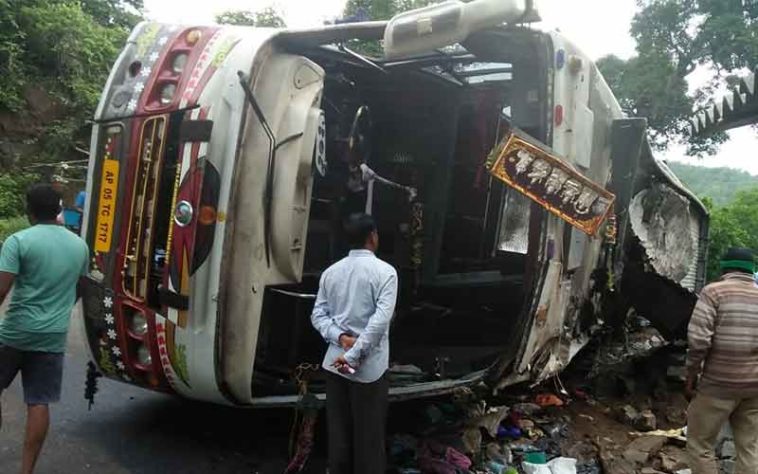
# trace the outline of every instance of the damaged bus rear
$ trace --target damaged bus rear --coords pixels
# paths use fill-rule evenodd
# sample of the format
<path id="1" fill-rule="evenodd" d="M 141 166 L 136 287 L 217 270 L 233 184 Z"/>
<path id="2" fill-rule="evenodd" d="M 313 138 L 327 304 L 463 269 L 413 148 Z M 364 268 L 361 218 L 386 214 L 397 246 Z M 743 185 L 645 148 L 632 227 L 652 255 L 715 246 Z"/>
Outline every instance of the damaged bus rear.
<path id="1" fill-rule="evenodd" d="M 378 255 L 396 268 L 400 277 L 399 301 L 391 329 L 391 396 L 396 399 L 438 394 L 482 381 L 497 389 L 523 381 L 537 382 L 560 372 L 597 329 L 631 307 L 675 335 L 702 284 L 707 233 L 707 211 L 648 150 L 644 121 L 626 119 L 594 64 L 561 35 L 520 26 L 537 18 L 529 2 L 480 0 L 465 4 L 453 1 L 400 15 L 391 21 L 330 26 L 302 31 L 228 27 L 191 27 L 146 23 L 137 27 L 112 72 L 96 116 L 88 185 L 91 201 L 84 232 L 93 252 L 91 272 L 84 285 L 83 325 L 97 370 L 110 378 L 194 399 L 241 406 L 290 404 L 297 399 L 297 377 L 307 376 L 312 390 L 322 397 L 323 379 L 313 368 L 323 356 L 324 344 L 309 322 L 320 274 L 348 251 L 340 230 L 344 215 L 368 210 L 378 222 L 382 245 Z M 369 54 L 382 38 L 385 51 L 382 60 Z M 664 314 L 652 296 L 679 310 Z"/>

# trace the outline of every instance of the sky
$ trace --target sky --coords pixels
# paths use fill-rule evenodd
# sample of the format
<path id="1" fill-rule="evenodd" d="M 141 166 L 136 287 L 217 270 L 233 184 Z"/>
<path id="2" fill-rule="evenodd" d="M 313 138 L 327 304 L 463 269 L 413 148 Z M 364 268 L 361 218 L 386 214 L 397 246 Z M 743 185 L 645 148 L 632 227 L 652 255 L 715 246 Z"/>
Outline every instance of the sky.
<path id="1" fill-rule="evenodd" d="M 537 0 L 543 20 L 543 28 L 558 29 L 595 60 L 610 53 L 626 59 L 634 54 L 635 43 L 629 34 L 629 27 L 636 8 L 635 0 Z M 281 12 L 290 27 L 301 28 L 317 26 L 340 16 L 345 0 L 144 0 L 148 17 L 155 20 L 176 23 L 193 23 L 206 24 L 212 22 L 216 14 L 228 10 L 258 10 L 272 6 Z M 730 141 L 722 145 L 717 155 L 700 159 L 686 157 L 684 147 L 676 146 L 661 156 L 668 160 L 682 161 L 709 167 L 726 166 L 745 170 L 758 176 L 758 160 L 751 156 L 758 147 L 758 133 L 748 126 L 730 132 Z M 698 76 L 691 79 L 693 86 L 698 80 Z"/>

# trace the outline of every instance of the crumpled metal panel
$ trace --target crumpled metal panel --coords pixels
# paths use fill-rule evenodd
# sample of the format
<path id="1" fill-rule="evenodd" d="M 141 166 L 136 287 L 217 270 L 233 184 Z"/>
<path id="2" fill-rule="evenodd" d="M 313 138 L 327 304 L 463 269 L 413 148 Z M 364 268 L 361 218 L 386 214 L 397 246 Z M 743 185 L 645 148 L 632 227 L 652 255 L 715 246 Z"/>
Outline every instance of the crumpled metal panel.
<path id="1" fill-rule="evenodd" d="M 697 241 L 692 232 L 692 221 L 696 219 L 691 214 L 689 201 L 666 185 L 656 184 L 650 188 L 643 190 L 634 197 L 630 205 L 631 227 L 645 249 L 650 263 L 657 273 L 677 283 L 682 282 L 690 271 L 693 262 L 697 257 Z"/>
<path id="2" fill-rule="evenodd" d="M 520 364 L 517 368 L 518 372 L 525 372 L 533 365 L 537 363 L 538 355 L 542 353 L 549 341 L 559 338 L 562 332 L 567 302 L 566 291 L 562 291 L 561 278 L 563 271 L 562 262 L 553 260 L 549 264 L 547 274 L 539 302 L 534 317 L 525 352 Z"/>
<path id="3" fill-rule="evenodd" d="M 625 367 L 631 361 L 649 358 L 655 352 L 669 344 L 657 329 L 653 327 L 646 327 L 627 332 L 626 341 L 611 340 L 604 342 L 600 345 L 588 378 L 592 379 Z"/>
<path id="4" fill-rule="evenodd" d="M 696 257 L 692 260 L 687 274 L 679 284 L 690 291 L 696 291 L 700 256 L 706 250 L 704 245 L 700 245 L 701 223 L 696 219 L 692 218 L 690 221 L 690 231 L 691 237 L 696 243 Z"/>

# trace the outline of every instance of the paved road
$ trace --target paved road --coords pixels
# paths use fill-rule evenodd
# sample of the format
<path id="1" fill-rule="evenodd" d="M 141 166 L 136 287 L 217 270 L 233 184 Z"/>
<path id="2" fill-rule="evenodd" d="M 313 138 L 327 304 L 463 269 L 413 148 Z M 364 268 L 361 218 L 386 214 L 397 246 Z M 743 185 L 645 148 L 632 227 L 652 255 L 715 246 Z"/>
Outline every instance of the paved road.
<path id="1" fill-rule="evenodd" d="M 79 332 L 72 327 L 64 374 L 63 400 L 52 408 L 52 427 L 38 467 L 38 474 L 111 473 L 115 474 L 138 473 L 180 473 L 185 474 L 204 473 L 282 473 L 285 456 L 292 412 L 279 410 L 237 410 L 211 405 L 188 402 L 115 382 L 100 379 L 95 406 L 89 412 L 83 396 L 87 355 Z M 16 381 L 2 396 L 3 424 L 0 434 L 0 474 L 18 473 L 25 416 L 20 381 Z M 325 472 L 319 461 L 313 461 L 310 472 Z"/>

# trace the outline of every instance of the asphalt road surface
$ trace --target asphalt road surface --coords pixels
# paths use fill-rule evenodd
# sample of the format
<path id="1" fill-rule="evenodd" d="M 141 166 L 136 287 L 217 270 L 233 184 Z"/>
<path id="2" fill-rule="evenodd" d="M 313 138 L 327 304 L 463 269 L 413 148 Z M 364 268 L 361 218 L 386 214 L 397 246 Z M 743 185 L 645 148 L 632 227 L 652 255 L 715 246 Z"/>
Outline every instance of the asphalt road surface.
<path id="1" fill-rule="evenodd" d="M 291 410 L 243 410 L 190 402 L 107 380 L 100 379 L 94 407 L 89 411 L 83 395 L 88 356 L 77 327 L 72 327 L 65 364 L 62 401 L 51 407 L 51 427 L 37 470 L 38 474 L 104 473 L 108 474 L 145 473 L 204 473 L 282 473 L 286 462 L 290 425 L 293 415 Z M 25 419 L 20 377 L 2 394 L 3 425 L 0 431 L 0 474 L 13 474 L 19 471 Z M 307 471 L 323 473 L 323 436 L 317 436 L 316 454 Z"/>

